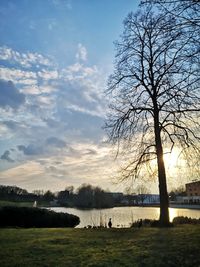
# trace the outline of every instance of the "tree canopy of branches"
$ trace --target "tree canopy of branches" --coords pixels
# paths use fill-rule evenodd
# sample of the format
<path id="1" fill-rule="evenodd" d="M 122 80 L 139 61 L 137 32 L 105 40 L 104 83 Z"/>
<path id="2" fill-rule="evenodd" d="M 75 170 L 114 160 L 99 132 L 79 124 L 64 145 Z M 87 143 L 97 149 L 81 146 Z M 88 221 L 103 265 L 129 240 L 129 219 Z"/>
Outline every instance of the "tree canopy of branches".
<path id="1" fill-rule="evenodd" d="M 112 195 L 107 192 L 106 192 L 99 187 L 95 187 L 88 184 L 83 184 L 78 188 L 76 198 L 76 206 L 80 208 L 106 208 L 113 207 L 113 200 Z"/>
<path id="2" fill-rule="evenodd" d="M 185 27 L 189 28 L 194 26 L 195 25 L 199 27 L 200 25 L 200 18 L 199 14 L 200 10 L 200 0 L 142 0 L 140 5 L 151 5 L 160 9 L 164 12 L 171 15 L 176 16 L 176 17 L 179 21 L 178 26 L 186 28 Z"/>
<path id="3" fill-rule="evenodd" d="M 126 151 L 130 152 L 130 159 L 122 171 L 122 179 L 126 179 L 132 177 L 137 178 L 142 172 L 142 168 L 149 162 L 156 160 L 160 198 L 160 225 L 169 225 L 168 199 L 165 166 L 163 157 L 164 153 L 170 153 L 176 144 L 184 149 L 192 146 L 198 153 L 198 147 L 195 140 L 199 140 L 199 121 L 200 101 L 199 82 L 200 78 L 199 73 L 199 59 L 200 48 L 196 45 L 199 37 L 195 34 L 199 26 L 193 24 L 193 31 L 186 28 L 176 26 L 179 22 L 175 16 L 158 11 L 154 13 L 151 6 L 141 8 L 136 14 L 130 13 L 124 21 L 124 31 L 121 37 L 120 41 L 116 42 L 116 55 L 114 73 L 109 77 L 108 93 L 110 101 L 110 111 L 107 119 L 106 126 L 111 142 L 117 145 L 119 151 Z"/>

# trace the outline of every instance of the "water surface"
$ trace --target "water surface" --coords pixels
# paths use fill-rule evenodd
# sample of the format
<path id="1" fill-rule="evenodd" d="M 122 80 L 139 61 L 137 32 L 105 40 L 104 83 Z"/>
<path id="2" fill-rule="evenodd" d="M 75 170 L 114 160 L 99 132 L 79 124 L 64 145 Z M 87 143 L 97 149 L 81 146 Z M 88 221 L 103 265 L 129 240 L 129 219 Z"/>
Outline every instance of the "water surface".
<path id="1" fill-rule="evenodd" d="M 74 208 L 55 207 L 51 209 L 57 212 L 65 212 L 76 215 L 80 218 L 80 223 L 77 227 L 79 228 L 84 227 L 89 225 L 94 226 L 99 226 L 100 224 L 107 225 L 109 218 L 112 218 L 113 227 L 129 227 L 131 223 L 139 219 L 146 219 L 144 218 L 153 219 L 159 219 L 159 208 L 155 207 L 117 207 L 106 209 L 100 209 L 82 210 Z M 174 217 L 181 216 L 185 216 L 193 218 L 200 218 L 200 210 L 185 209 L 173 208 L 169 208 L 170 220 L 171 222 Z"/>

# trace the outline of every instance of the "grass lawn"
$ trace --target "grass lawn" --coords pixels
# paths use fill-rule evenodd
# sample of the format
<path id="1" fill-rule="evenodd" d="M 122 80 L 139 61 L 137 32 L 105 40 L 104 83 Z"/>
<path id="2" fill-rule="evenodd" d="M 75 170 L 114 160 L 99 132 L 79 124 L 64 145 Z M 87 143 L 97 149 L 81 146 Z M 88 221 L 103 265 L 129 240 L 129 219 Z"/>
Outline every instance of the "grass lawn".
<path id="1" fill-rule="evenodd" d="M 31 207 L 33 206 L 33 202 L 26 202 L 14 201 L 16 202 L 12 201 L 8 201 L 0 200 L 0 207 L 8 206 L 12 206 L 25 207 Z"/>
<path id="2" fill-rule="evenodd" d="M 139 267 L 152 266 L 183 267 L 187 266 L 196 267 L 200 267 L 200 225 L 189 225 L 185 226 L 180 226 L 168 229 L 151 228 L 131 229 L 73 229 L 69 228 L 53 229 L 0 229 L 0 266 L 4 267 L 8 266 L 29 267 L 35 266 L 40 267 L 50 266 L 54 267 L 83 266 L 107 266 L 112 267 L 117 266 L 121 267 L 124 266 Z"/>
<path id="3" fill-rule="evenodd" d="M 0 200 L 0 207 L 9 206 L 25 207 L 33 207 L 33 203 L 35 202 L 31 201 L 28 202 L 24 201 L 8 201 Z M 49 202 L 45 201 L 41 202 L 37 205 L 40 207 L 48 207 L 50 206 Z"/>

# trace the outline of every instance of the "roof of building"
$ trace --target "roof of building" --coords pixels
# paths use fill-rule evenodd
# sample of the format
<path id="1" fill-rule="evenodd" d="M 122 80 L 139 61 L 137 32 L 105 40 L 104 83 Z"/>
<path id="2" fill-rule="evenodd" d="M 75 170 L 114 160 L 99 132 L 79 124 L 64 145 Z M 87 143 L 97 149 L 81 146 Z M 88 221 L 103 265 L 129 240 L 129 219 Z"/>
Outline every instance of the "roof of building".
<path id="1" fill-rule="evenodd" d="M 195 181 L 188 183 L 185 184 L 187 185 L 192 185 L 190 184 L 200 183 L 200 179 L 199 181 Z"/>

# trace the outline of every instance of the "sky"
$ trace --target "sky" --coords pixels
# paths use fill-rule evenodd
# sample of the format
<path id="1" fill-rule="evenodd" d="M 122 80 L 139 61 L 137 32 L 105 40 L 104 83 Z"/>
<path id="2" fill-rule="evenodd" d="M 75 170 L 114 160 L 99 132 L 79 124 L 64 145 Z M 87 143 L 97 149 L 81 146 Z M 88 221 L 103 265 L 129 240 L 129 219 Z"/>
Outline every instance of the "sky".
<path id="1" fill-rule="evenodd" d="M 78 0 L 0 0 L 0 144 L 0 185 L 15 185 L 31 191 L 37 189 L 57 191 L 62 190 L 67 186 L 72 185 L 76 188 L 83 183 L 88 183 L 115 191 L 121 190 L 120 185 L 113 184 L 112 178 L 115 174 L 117 164 L 111 148 L 106 141 L 106 133 L 102 128 L 104 124 L 107 106 L 104 93 L 108 77 L 112 73 L 115 51 L 113 42 L 118 39 L 123 30 L 123 20 L 130 11 L 136 11 L 139 0 Z"/>

